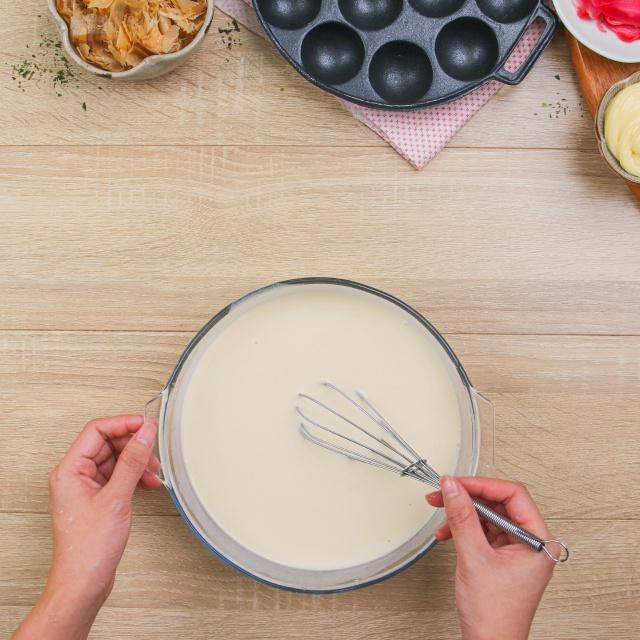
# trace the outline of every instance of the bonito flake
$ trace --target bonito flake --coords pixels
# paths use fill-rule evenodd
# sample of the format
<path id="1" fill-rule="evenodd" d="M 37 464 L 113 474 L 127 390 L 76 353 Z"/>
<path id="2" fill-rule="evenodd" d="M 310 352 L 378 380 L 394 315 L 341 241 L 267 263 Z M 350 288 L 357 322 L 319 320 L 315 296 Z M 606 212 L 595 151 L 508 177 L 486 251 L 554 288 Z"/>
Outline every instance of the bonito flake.
<path id="1" fill-rule="evenodd" d="M 84 60 L 109 71 L 121 71 L 134 67 L 150 55 L 176 52 L 186 46 L 193 38 L 202 26 L 207 7 L 207 0 L 56 0 L 57 9 L 69 26 L 71 40 Z"/>

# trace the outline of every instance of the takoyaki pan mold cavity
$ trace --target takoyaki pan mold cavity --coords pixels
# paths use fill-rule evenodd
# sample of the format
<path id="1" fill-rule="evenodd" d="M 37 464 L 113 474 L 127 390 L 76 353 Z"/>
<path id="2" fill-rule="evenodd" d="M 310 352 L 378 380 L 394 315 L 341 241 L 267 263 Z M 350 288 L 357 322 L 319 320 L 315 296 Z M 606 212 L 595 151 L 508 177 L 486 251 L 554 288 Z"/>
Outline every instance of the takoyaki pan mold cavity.
<path id="1" fill-rule="evenodd" d="M 413 109 L 450 101 L 493 79 L 511 85 L 522 81 L 553 35 L 556 24 L 555 16 L 538 0 L 252 0 L 264 29 L 283 55 L 303 76 L 323 89 L 357 104 L 387 109 Z M 514 72 L 503 68 L 507 58 L 526 30 L 539 17 L 545 22 L 542 34 L 522 65 Z"/>

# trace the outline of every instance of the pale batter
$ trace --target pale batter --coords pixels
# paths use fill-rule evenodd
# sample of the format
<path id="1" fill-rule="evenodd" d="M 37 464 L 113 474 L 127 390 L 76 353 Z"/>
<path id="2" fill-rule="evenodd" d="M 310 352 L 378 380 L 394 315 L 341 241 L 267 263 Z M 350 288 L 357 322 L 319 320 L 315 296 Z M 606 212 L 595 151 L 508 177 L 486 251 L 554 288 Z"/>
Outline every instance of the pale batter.
<path id="1" fill-rule="evenodd" d="M 387 419 L 441 473 L 453 473 L 457 462 L 461 420 L 455 388 L 460 382 L 442 347 L 414 318 L 395 305 L 369 294 L 340 286 L 313 284 L 278 288 L 237 307 L 213 329 L 188 362 L 180 415 L 183 453 L 188 473 L 203 506 L 222 528 L 244 546 L 270 560 L 297 568 L 330 569 L 354 566 L 382 556 L 400 546 L 419 531 L 433 512 L 424 499 L 428 486 L 354 462 L 313 445 L 300 435 L 294 409 L 299 391 L 322 396 L 319 381 L 329 380 L 346 389 L 362 389 Z"/>

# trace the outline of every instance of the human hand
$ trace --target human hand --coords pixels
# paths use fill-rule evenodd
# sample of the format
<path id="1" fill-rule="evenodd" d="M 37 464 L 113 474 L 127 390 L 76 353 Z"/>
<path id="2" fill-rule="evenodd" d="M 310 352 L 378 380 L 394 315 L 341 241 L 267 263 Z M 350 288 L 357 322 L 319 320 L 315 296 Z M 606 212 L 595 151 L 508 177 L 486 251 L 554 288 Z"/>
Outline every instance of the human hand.
<path id="1" fill-rule="evenodd" d="M 50 575 L 43 595 L 15 635 L 15 639 L 40 638 L 72 640 L 86 638 L 95 617 L 113 587 L 116 569 L 124 551 L 130 533 L 133 494 L 136 487 L 154 488 L 162 484 L 154 474 L 161 466 L 152 452 L 156 431 L 155 422 L 144 422 L 142 416 L 117 416 L 93 420 L 87 424 L 56 468 L 49 474 L 49 507 L 52 523 L 53 557 Z"/>
<path id="2" fill-rule="evenodd" d="M 53 560 L 50 580 L 55 583 L 72 584 L 80 587 L 86 598 L 101 605 L 108 596 L 114 583 L 116 569 L 124 551 L 129 536 L 131 521 L 131 502 L 135 487 L 154 488 L 162 484 L 154 474 L 161 467 L 152 452 L 156 431 L 155 423 L 143 424 L 142 416 L 118 416 L 93 420 L 87 424 L 62 460 L 49 476 L 50 499 L 49 506 L 52 522 L 53 548 Z"/>
<path id="3" fill-rule="evenodd" d="M 513 539 L 496 527 L 479 519 L 470 497 L 476 497 L 493 509 L 544 540 L 552 537 L 526 487 L 519 483 L 480 477 L 457 478 L 442 477 L 441 490 L 428 495 L 427 500 L 432 506 L 445 508 L 448 522 L 435 533 L 438 540 L 454 539 L 457 555 L 455 586 L 456 599 L 463 640 L 526 640 L 535 613 L 555 566 L 545 554 L 535 552 L 520 542 Z"/>

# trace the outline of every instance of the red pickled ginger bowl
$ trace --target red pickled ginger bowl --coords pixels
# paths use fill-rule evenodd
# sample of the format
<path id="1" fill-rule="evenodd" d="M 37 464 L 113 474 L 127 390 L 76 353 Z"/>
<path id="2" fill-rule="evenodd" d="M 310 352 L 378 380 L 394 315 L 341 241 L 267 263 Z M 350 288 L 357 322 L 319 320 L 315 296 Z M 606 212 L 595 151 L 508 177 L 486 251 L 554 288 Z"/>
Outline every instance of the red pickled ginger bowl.
<path id="1" fill-rule="evenodd" d="M 640 62 L 640 0 L 554 0 L 554 5 L 559 18 L 571 34 L 580 42 L 597 53 L 612 60 L 627 63 Z"/>

